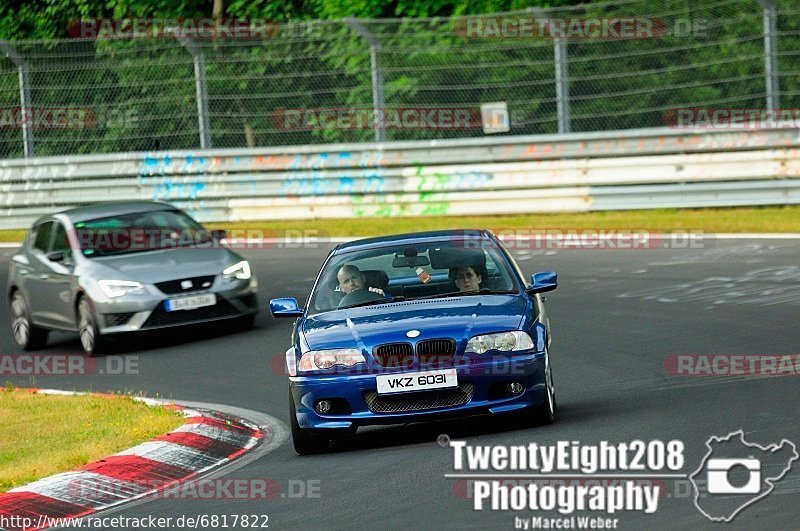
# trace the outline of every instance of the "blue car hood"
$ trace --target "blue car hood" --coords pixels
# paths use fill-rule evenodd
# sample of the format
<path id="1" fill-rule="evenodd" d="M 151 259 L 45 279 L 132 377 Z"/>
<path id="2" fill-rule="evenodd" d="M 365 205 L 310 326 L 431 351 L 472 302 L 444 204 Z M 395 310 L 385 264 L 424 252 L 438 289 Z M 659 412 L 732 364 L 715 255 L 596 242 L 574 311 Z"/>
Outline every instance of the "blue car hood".
<path id="1" fill-rule="evenodd" d="M 463 339 L 479 334 L 518 329 L 527 310 L 528 298 L 520 295 L 475 295 L 462 297 L 392 303 L 333 311 L 307 317 L 300 326 L 310 350 L 357 347 L 369 351 L 378 344 L 438 338 L 452 338 L 459 342 Z M 411 330 L 416 330 L 420 332 L 418 337 L 411 339 L 405 334 Z"/>

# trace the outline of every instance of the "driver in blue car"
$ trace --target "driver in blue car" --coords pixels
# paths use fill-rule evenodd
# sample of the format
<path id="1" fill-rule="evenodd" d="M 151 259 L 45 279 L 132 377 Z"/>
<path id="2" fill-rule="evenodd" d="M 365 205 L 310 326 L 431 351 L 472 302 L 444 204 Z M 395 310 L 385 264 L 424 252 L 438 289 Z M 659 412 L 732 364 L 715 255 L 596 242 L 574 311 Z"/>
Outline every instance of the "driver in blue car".
<path id="1" fill-rule="evenodd" d="M 337 278 L 341 291 L 345 293 L 345 297 L 339 302 L 339 307 L 347 306 L 355 302 L 360 302 L 387 297 L 383 289 L 367 286 L 365 275 L 354 265 L 348 264 L 341 267 L 337 274 Z"/>

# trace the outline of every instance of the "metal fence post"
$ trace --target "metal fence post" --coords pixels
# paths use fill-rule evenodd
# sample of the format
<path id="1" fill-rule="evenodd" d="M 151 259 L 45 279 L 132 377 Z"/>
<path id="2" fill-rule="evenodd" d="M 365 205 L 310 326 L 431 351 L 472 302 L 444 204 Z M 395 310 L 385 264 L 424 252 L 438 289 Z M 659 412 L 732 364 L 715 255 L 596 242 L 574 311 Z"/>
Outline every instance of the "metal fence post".
<path id="1" fill-rule="evenodd" d="M 212 147 L 208 103 L 206 75 L 204 56 L 203 52 L 192 39 L 182 34 L 177 30 L 175 35 L 180 44 L 192 54 L 194 63 L 196 95 L 200 141 L 200 145 L 201 149 L 207 149 Z"/>
<path id="2" fill-rule="evenodd" d="M 380 42 L 374 34 L 356 19 L 346 17 L 345 22 L 369 44 L 370 50 L 372 90 L 374 123 L 375 139 L 376 143 L 385 141 L 385 125 L 386 121 L 385 112 L 384 82 L 382 71 L 379 64 L 378 53 L 380 49 Z"/>
<path id="3" fill-rule="evenodd" d="M 571 119 L 569 85 L 568 66 L 567 43 L 563 37 L 553 35 L 554 53 L 554 63 L 558 130 L 559 134 L 562 134 L 571 132 Z M 551 24 L 545 11 L 537 7 L 532 7 L 527 10 L 537 18 L 541 20 L 542 27 L 550 29 Z"/>
<path id="4" fill-rule="evenodd" d="M 777 26 L 777 11 L 773 0 L 758 0 L 763 9 L 763 24 L 765 67 L 766 105 L 767 109 L 775 113 L 779 110 L 780 104 L 779 79 L 779 71 L 777 59 L 777 46 L 776 42 Z"/>
<path id="5" fill-rule="evenodd" d="M 30 95 L 30 87 L 27 63 L 11 44 L 6 41 L 0 40 L 0 48 L 11 61 L 17 66 L 19 78 L 20 102 L 24 155 L 25 158 L 30 158 L 34 156 L 35 149 L 32 119 L 32 111 Z"/>
<path id="6" fill-rule="evenodd" d="M 558 132 L 562 134 L 571 132 L 571 124 L 568 67 L 567 44 L 564 38 L 560 37 L 554 37 L 554 50 L 555 74 L 558 126 Z"/>

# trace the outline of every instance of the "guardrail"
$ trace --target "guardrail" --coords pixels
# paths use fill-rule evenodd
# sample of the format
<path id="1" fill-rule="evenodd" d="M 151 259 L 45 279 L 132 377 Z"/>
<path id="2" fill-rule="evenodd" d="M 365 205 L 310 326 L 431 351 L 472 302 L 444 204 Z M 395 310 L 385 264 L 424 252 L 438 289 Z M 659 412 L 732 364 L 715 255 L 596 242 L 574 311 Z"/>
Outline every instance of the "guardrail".
<path id="1" fill-rule="evenodd" d="M 27 227 L 36 217 L 61 209 L 102 201 L 129 199 L 163 200 L 181 206 L 202 221 L 521 213 L 686 207 L 786 204 L 800 204 L 800 130 L 778 129 L 696 131 L 661 129 L 541 136 L 493 137 L 476 139 L 305 146 L 286 148 L 201 150 L 0 160 L 0 228 Z"/>

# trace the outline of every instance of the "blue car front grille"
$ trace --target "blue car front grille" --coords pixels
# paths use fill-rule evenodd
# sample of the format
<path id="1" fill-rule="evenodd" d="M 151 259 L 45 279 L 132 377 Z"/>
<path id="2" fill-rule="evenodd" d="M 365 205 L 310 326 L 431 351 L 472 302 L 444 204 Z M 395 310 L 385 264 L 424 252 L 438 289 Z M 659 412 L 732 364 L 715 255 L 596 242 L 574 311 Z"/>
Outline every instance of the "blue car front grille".
<path id="1" fill-rule="evenodd" d="M 407 367 L 413 365 L 413 346 L 409 343 L 390 343 L 376 346 L 373 350 L 373 356 L 378 364 L 384 367 Z"/>
<path id="2" fill-rule="evenodd" d="M 367 391 L 363 393 L 363 398 L 369 410 L 375 413 L 397 413 L 430 410 L 457 406 L 465 404 L 471 400 L 474 392 L 474 385 L 468 382 L 460 384 L 457 388 L 389 395 L 380 395 L 375 391 Z"/>
<path id="3" fill-rule="evenodd" d="M 424 340 L 419 342 L 416 347 L 417 356 L 421 364 L 439 364 L 451 361 L 455 353 L 455 340 L 447 338 L 438 339 Z"/>

